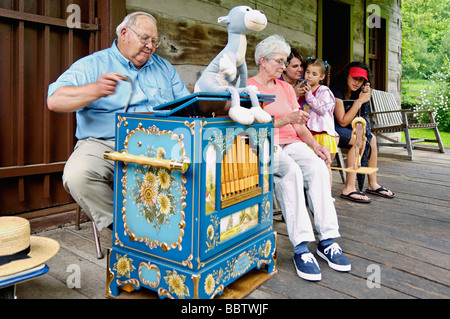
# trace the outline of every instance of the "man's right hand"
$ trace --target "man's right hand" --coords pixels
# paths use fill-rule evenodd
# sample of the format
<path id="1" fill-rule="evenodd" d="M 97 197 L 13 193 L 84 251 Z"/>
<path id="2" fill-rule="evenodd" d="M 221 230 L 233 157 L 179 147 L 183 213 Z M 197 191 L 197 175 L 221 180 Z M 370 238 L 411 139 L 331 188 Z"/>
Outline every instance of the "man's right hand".
<path id="1" fill-rule="evenodd" d="M 49 110 L 60 112 L 73 112 L 84 107 L 90 103 L 99 99 L 100 98 L 109 96 L 115 93 L 118 84 L 118 80 L 125 80 L 125 78 L 118 73 L 113 72 L 101 75 L 96 82 L 95 82 L 80 86 L 63 86 L 56 90 L 52 96 L 48 98 L 47 102 Z"/>
<path id="2" fill-rule="evenodd" d="M 106 97 L 115 93 L 116 92 L 116 88 L 118 84 L 118 80 L 122 80 L 125 78 L 118 73 L 108 73 L 106 74 L 102 74 L 99 78 L 96 83 L 99 98 L 104 97 Z"/>

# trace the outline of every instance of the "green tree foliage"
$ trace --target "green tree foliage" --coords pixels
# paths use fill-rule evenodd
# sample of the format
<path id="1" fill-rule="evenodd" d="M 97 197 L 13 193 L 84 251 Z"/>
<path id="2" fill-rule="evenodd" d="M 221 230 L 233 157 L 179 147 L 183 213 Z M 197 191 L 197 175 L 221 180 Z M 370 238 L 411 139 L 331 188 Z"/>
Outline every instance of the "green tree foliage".
<path id="1" fill-rule="evenodd" d="M 402 0 L 402 23 L 403 35 L 402 39 L 403 63 L 403 75 L 411 78 L 426 77 L 440 70 L 444 62 L 446 57 L 450 57 L 450 0 Z"/>

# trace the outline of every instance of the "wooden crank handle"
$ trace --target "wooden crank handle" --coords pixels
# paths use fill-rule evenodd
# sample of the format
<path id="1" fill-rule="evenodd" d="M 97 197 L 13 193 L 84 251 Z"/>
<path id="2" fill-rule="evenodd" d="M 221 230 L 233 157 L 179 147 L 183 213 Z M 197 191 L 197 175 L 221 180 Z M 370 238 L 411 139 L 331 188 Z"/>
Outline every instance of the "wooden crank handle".
<path id="1" fill-rule="evenodd" d="M 154 167 L 167 168 L 165 169 L 180 171 L 183 175 L 189 168 L 191 163 L 188 157 L 182 157 L 181 161 L 169 159 L 169 160 L 157 158 L 152 158 L 142 155 L 137 156 L 123 152 L 104 152 L 103 158 L 114 161 L 122 161 L 128 163 L 134 163 L 142 165 L 149 165 Z"/>

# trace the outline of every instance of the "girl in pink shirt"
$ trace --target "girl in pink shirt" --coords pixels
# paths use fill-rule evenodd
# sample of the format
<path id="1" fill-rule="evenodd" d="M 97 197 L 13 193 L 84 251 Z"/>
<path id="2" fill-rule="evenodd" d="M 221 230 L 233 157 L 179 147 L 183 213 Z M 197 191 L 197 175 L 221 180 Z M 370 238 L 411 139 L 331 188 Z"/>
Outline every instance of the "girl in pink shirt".
<path id="1" fill-rule="evenodd" d="M 339 137 L 335 130 L 334 117 L 335 99 L 333 94 L 327 86 L 321 85 L 327 75 L 328 66 L 320 59 L 307 59 L 305 69 L 305 78 L 308 84 L 304 99 L 300 103 L 302 109 L 310 113 L 310 118 L 307 123 L 307 126 L 318 143 L 329 148 L 332 161 L 336 153 L 338 152 L 337 145 Z M 332 181 L 331 169 L 329 167 L 330 179 L 330 184 Z"/>

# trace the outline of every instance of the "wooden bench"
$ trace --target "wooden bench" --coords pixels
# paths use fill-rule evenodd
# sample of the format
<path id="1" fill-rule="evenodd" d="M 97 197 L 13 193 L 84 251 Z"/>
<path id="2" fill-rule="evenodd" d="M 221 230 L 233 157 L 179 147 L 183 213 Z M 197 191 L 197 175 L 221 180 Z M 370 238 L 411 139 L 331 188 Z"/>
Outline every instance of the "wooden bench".
<path id="1" fill-rule="evenodd" d="M 417 111 L 407 110 L 402 110 L 395 99 L 394 94 L 373 89 L 370 103 L 372 112 L 369 114 L 371 125 L 371 130 L 377 137 L 381 137 L 390 142 L 382 142 L 377 138 L 377 145 L 397 147 L 395 146 L 406 147 L 409 159 L 413 161 L 413 148 L 417 149 L 437 151 L 445 154 L 445 150 L 433 115 L 434 110 Z M 433 129 L 436 137 L 434 140 L 426 139 L 421 139 L 411 138 L 409 129 Z M 417 114 L 419 113 L 428 113 L 430 119 L 430 123 L 408 123 L 408 114 Z M 395 132 L 404 132 L 405 138 L 405 142 L 399 142 L 383 134 L 384 133 L 393 133 Z M 414 143 L 427 142 L 437 143 L 437 147 L 418 146 Z"/>

